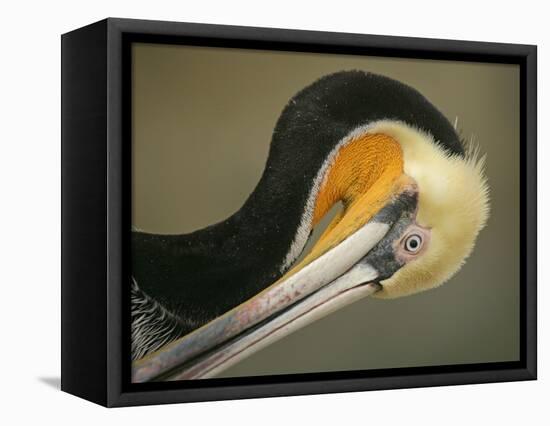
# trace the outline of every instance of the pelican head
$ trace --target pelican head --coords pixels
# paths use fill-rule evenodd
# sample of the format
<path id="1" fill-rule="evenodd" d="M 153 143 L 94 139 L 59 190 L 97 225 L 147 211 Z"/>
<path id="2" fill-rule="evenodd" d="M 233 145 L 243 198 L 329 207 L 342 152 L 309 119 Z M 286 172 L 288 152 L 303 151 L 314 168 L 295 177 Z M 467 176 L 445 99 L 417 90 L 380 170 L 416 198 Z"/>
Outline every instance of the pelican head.
<path id="1" fill-rule="evenodd" d="M 399 142 L 403 158 L 403 174 L 413 179 L 418 189 L 418 201 L 414 219 L 410 226 L 394 244 L 394 255 L 401 266 L 389 277 L 381 282 L 383 288 L 372 296 L 382 298 L 394 298 L 413 294 L 439 286 L 451 278 L 461 267 L 471 253 L 480 230 L 485 226 L 489 212 L 489 202 L 487 181 L 484 172 L 484 157 L 479 157 L 479 150 L 472 146 L 468 146 L 463 155 L 449 153 L 442 148 L 429 133 L 404 124 L 387 121 L 381 121 L 372 125 L 369 131 L 386 135 Z"/>

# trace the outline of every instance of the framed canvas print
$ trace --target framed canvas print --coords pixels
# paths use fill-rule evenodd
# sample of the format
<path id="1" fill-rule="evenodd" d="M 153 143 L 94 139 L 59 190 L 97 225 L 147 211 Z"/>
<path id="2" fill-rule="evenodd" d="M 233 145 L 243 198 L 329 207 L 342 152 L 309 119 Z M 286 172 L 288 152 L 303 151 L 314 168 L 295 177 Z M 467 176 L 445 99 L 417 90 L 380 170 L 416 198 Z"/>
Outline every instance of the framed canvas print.
<path id="1" fill-rule="evenodd" d="M 62 36 L 62 390 L 107 406 L 116 406 L 536 379 L 536 46 L 116 19 L 107 19 Z"/>

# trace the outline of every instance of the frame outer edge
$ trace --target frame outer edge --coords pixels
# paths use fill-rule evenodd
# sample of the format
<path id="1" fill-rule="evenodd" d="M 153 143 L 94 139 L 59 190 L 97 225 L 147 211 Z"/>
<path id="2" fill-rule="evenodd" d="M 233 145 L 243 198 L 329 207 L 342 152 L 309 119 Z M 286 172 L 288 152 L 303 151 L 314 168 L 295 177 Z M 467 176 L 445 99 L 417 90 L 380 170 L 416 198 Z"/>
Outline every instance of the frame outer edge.
<path id="1" fill-rule="evenodd" d="M 384 56 L 424 57 L 421 53 L 426 52 L 430 57 L 450 54 L 477 56 L 478 60 L 485 56 L 495 56 L 524 58 L 535 45 L 462 40 L 378 35 L 307 30 L 241 26 L 164 21 L 118 18 L 107 18 L 112 26 L 117 28 L 119 32 L 177 36 L 236 39 L 242 40 L 308 44 L 324 46 L 340 46 L 359 47 L 371 50 L 384 50 Z"/>
<path id="2" fill-rule="evenodd" d="M 536 268 L 536 216 L 536 173 L 531 172 L 536 165 L 536 46 L 525 45 L 353 34 L 186 23 L 107 18 L 107 85 L 108 89 L 107 118 L 107 335 L 107 406 L 114 407 L 153 404 L 313 394 L 405 388 L 526 380 L 536 378 Z M 361 48 L 364 55 L 385 52 L 384 56 L 398 56 L 423 58 L 444 56 L 438 59 L 479 60 L 486 57 L 498 63 L 500 57 L 503 63 L 527 63 L 527 87 L 527 163 L 531 171 L 527 176 L 528 190 L 528 255 L 527 270 L 527 305 L 529 309 L 527 321 L 527 368 L 493 369 L 476 371 L 406 374 L 397 371 L 395 376 L 305 380 L 297 377 L 295 381 L 246 385 L 227 384 L 205 387 L 127 392 L 123 384 L 122 307 L 124 280 L 122 267 L 124 228 L 122 205 L 124 194 L 122 163 L 124 159 L 123 134 L 124 117 L 122 89 L 127 82 L 122 81 L 123 54 L 123 36 L 127 33 L 247 40 L 252 42 L 275 43 L 290 43 L 337 47 L 344 46 Z"/>
<path id="3" fill-rule="evenodd" d="M 122 90 L 124 83 L 121 78 L 122 74 L 122 33 L 116 24 L 116 20 L 109 18 L 107 22 L 107 115 L 107 216 L 107 269 L 108 273 L 107 286 L 107 406 L 111 407 L 119 405 L 123 385 L 122 375 L 123 357 L 123 332 L 121 324 L 124 324 L 123 317 L 123 296 L 121 292 L 125 289 L 123 275 L 123 250 L 124 220 L 123 216 L 124 182 L 122 134 L 123 120 Z"/>
<path id="4" fill-rule="evenodd" d="M 526 283 L 527 287 L 526 302 L 527 307 L 526 330 L 526 344 L 527 348 L 526 361 L 527 370 L 533 380 L 537 378 L 537 46 L 528 46 L 525 61 L 526 66 L 525 103 L 526 158 L 526 186 L 524 190 L 526 194 L 526 230 L 527 234 L 526 253 Z"/>
<path id="5" fill-rule="evenodd" d="M 61 183 L 62 200 L 61 230 L 62 234 L 61 285 L 62 307 L 61 332 L 61 390 L 102 405 L 106 404 L 107 357 L 106 334 L 106 235 L 105 176 L 107 167 L 105 154 L 106 144 L 106 71 L 104 67 L 106 63 L 106 21 L 100 21 L 62 36 L 62 100 L 61 117 L 62 174 Z"/>

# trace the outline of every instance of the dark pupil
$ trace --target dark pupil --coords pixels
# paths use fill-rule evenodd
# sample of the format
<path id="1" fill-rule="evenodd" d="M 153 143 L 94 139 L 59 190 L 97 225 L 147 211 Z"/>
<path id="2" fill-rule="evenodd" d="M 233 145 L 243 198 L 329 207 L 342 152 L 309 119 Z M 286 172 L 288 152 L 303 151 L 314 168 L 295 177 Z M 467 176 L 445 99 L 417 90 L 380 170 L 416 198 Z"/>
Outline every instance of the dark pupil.
<path id="1" fill-rule="evenodd" d="M 413 239 L 410 240 L 409 244 L 412 249 L 416 249 L 418 246 L 418 240 L 413 238 Z"/>

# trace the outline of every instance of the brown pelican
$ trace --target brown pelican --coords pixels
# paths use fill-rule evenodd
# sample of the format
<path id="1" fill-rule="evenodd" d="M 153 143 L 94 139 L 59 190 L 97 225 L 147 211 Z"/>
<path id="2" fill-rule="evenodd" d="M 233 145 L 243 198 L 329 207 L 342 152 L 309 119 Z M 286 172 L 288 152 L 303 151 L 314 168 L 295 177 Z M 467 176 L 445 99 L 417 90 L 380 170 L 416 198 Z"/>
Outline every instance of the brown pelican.
<path id="1" fill-rule="evenodd" d="M 252 353 L 299 328 L 362 297 L 396 298 L 439 286 L 455 274 L 472 251 L 477 236 L 488 218 L 488 190 L 479 151 L 462 142 L 455 128 L 420 92 L 391 78 L 359 71 L 345 71 L 325 76 L 297 93 L 286 105 L 274 129 L 265 170 L 257 186 L 239 211 L 224 221 L 186 235 L 160 235 L 134 231 L 132 243 L 132 378 L 134 382 L 212 377 Z M 296 263 L 314 228 L 334 204 L 342 201 L 343 207 L 308 254 Z"/>

